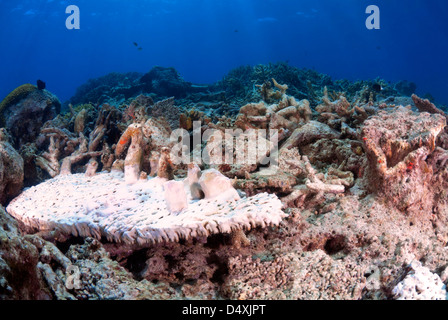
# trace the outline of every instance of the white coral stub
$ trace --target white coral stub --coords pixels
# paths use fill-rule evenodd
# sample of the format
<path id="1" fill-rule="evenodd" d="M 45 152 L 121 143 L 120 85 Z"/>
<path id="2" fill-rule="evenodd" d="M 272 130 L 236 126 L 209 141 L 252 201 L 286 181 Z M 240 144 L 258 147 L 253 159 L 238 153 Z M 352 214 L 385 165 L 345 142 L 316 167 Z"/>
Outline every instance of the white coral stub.
<path id="1" fill-rule="evenodd" d="M 412 271 L 394 288 L 392 292 L 397 300 L 446 300 L 446 287 L 439 276 L 431 272 L 428 268 L 423 266 L 419 261 L 413 261 L 410 265 Z"/>

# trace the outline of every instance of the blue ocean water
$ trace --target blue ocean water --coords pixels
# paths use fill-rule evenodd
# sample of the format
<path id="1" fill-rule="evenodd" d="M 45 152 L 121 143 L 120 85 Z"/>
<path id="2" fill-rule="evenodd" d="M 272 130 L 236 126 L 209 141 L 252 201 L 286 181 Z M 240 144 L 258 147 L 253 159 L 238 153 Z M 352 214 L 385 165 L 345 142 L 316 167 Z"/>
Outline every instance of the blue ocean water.
<path id="1" fill-rule="evenodd" d="M 335 79 L 345 78 L 350 80 L 382 78 L 392 81 L 406 80 L 416 82 L 418 94 L 432 93 L 438 103 L 448 104 L 448 2 L 444 0 L 340 0 L 120 0 L 0 0 L 0 100 L 16 87 L 24 83 L 34 83 L 38 79 L 45 80 L 48 89 L 64 101 L 73 95 L 77 87 L 90 78 L 102 76 L 110 72 L 148 71 L 156 65 L 176 68 L 185 80 L 197 83 L 211 83 L 220 79 L 233 68 L 243 65 L 283 61 L 300 68 L 312 68 Z M 66 8 L 71 4 L 80 8 L 80 30 L 66 29 Z M 380 30 L 367 30 L 365 23 L 369 15 L 365 12 L 368 5 L 376 5 L 380 10 Z"/>

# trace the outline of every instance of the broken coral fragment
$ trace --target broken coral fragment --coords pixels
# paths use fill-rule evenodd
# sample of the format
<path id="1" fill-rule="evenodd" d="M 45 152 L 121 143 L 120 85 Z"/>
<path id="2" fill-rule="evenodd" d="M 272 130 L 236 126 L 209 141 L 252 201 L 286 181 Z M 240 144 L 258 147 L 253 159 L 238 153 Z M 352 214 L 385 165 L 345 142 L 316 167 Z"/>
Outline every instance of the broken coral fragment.
<path id="1" fill-rule="evenodd" d="M 125 182 L 123 173 L 116 171 L 112 173 L 103 172 L 87 178 L 84 174 L 61 175 L 26 190 L 9 204 L 7 211 L 14 217 L 23 223 L 28 230 L 33 232 L 37 231 L 50 232 L 54 230 L 63 234 L 87 237 L 91 236 L 98 239 L 104 237 L 111 241 L 142 245 L 158 242 L 185 239 L 219 233 L 229 233 L 241 229 L 249 229 L 259 226 L 278 225 L 285 214 L 281 211 L 282 204 L 276 195 L 264 193 L 252 197 L 235 200 L 223 200 L 218 197 L 212 199 L 192 200 L 187 187 L 188 205 L 180 214 L 172 214 L 167 207 L 164 186 L 166 179 L 156 178 L 140 181 L 130 185 Z"/>
<path id="2" fill-rule="evenodd" d="M 164 192 L 167 209 L 172 213 L 179 213 L 188 206 L 187 195 L 185 191 L 183 181 L 177 181 L 171 180 L 164 183 Z"/>
<path id="3" fill-rule="evenodd" d="M 402 281 L 395 286 L 392 292 L 395 300 L 446 300 L 447 296 L 446 287 L 438 274 L 432 272 L 419 261 L 414 260 L 408 267 L 410 271 Z"/>

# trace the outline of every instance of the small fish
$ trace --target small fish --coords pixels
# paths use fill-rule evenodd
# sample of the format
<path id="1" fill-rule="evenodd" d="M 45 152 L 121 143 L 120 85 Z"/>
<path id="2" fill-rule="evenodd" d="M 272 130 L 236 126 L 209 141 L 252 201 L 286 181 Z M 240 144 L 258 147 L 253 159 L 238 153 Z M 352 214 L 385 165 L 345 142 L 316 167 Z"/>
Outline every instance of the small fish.
<path id="1" fill-rule="evenodd" d="M 41 80 L 37 80 L 37 88 L 40 90 L 44 90 L 46 88 L 46 84 L 45 82 Z"/>
<path id="2" fill-rule="evenodd" d="M 372 89 L 377 92 L 381 92 L 383 89 L 384 88 L 380 85 L 382 84 L 376 83 L 372 85 Z"/>
<path id="3" fill-rule="evenodd" d="M 134 42 L 133 41 L 134 46 L 138 47 L 138 43 Z"/>
<path id="4" fill-rule="evenodd" d="M 235 29 L 234 31 L 235 33 L 239 32 L 238 29 Z"/>
<path id="5" fill-rule="evenodd" d="M 143 50 L 142 47 L 139 47 L 138 49 L 139 51 Z"/>

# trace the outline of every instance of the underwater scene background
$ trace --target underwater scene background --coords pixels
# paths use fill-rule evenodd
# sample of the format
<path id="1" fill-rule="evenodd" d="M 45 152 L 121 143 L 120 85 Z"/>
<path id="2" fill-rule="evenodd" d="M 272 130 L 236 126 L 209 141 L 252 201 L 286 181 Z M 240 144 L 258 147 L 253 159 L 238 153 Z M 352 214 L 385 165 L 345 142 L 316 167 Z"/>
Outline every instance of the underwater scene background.
<path id="1" fill-rule="evenodd" d="M 147 72 L 154 66 L 174 67 L 186 80 L 195 83 L 212 83 L 218 81 L 234 68 L 241 66 L 283 62 L 299 68 L 309 68 L 328 75 L 335 79 L 364 80 L 380 78 L 390 81 L 408 80 L 417 84 L 417 94 L 430 93 L 439 103 L 448 104 L 446 73 L 448 69 L 446 54 L 448 47 L 448 5 L 447 1 L 352 0 L 336 1 L 326 0 L 220 0 L 210 1 L 200 0 L 178 1 L 170 0 L 96 1 L 78 0 L 68 1 L 46 0 L 12 1 L 1 0 L 0 4 L 1 38 L 0 66 L 2 75 L 0 79 L 0 97 L 4 97 L 20 84 L 41 79 L 48 83 L 48 88 L 64 102 L 74 95 L 76 88 L 91 78 L 99 77 L 111 72 Z M 381 30 L 368 30 L 365 25 L 367 5 L 376 4 L 381 11 Z M 69 15 L 64 12 L 68 5 L 77 5 L 80 10 L 80 30 L 67 30 L 65 23 Z"/>

